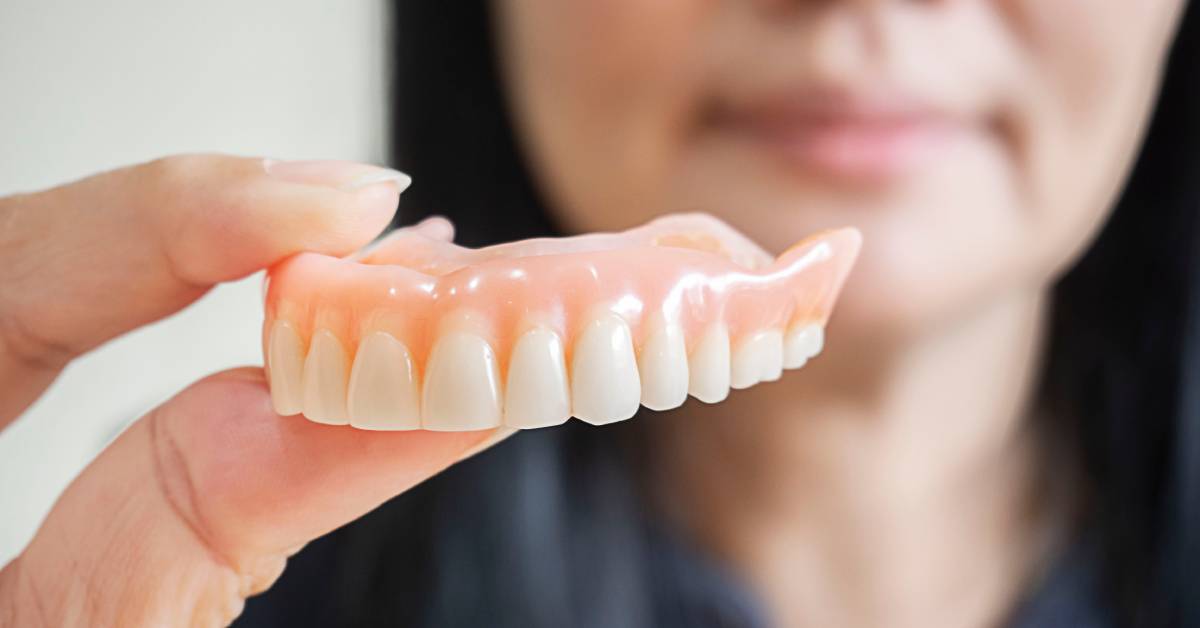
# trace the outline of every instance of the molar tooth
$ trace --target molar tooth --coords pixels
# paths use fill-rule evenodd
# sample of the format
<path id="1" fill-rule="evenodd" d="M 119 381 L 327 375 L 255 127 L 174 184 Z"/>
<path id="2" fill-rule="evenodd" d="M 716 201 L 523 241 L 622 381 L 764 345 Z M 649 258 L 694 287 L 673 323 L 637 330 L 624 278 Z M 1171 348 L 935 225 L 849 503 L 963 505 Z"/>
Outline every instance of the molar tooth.
<path id="1" fill-rule="evenodd" d="M 775 329 L 762 332 L 758 335 L 758 341 L 762 349 L 760 368 L 760 381 L 776 381 L 782 378 L 783 364 L 783 334 L 782 330 Z"/>
<path id="2" fill-rule="evenodd" d="M 411 354 L 406 346 L 388 333 L 377 331 L 365 336 L 360 344 L 352 367 L 348 388 L 347 407 L 350 424 L 357 428 L 376 430 L 404 430 L 421 428 L 420 399 L 415 370 Z"/>
<path id="3" fill-rule="evenodd" d="M 426 364 L 422 404 L 422 425 L 426 430 L 443 431 L 469 431 L 486 429 L 499 426 L 501 421 L 501 394 L 497 358 L 491 346 L 480 336 L 462 331 L 446 332 L 436 341 Z"/>
<path id="4" fill-rule="evenodd" d="M 303 409 L 303 374 L 304 350 L 299 336 L 293 327 L 285 321 L 277 320 L 272 324 L 268 341 L 268 354 L 267 363 L 269 371 L 270 390 L 275 413 L 285 416 L 299 414 Z"/>
<path id="5" fill-rule="evenodd" d="M 729 340 L 727 328 L 722 324 L 714 324 L 705 330 L 689 358 L 689 394 L 705 403 L 717 403 L 724 400 L 728 395 L 730 387 L 730 377 L 731 373 Z"/>
<path id="6" fill-rule="evenodd" d="M 517 428 L 534 428 L 562 424 L 572 415 L 567 380 L 563 344 L 557 333 L 547 328 L 534 328 L 524 333 L 515 343 L 508 367 L 505 395 L 505 425 Z"/>
<path id="7" fill-rule="evenodd" d="M 665 410 L 680 406 L 686 401 L 689 383 L 689 373 L 686 343 L 683 331 L 677 324 L 661 324 L 652 327 L 639 355 L 639 369 L 642 382 L 641 404 L 653 410 Z"/>
<path id="8" fill-rule="evenodd" d="M 823 351 L 824 343 L 824 328 L 819 325 L 813 325 L 812 336 L 808 347 L 810 359 L 817 356 Z"/>
<path id="9" fill-rule="evenodd" d="M 784 360 L 785 368 L 798 368 L 802 366 L 811 358 L 819 354 L 823 347 L 824 341 L 823 327 L 817 324 L 794 326 L 788 333 L 785 341 Z"/>
<path id="10" fill-rule="evenodd" d="M 313 334 L 308 353 L 304 363 L 303 385 L 304 393 L 304 416 L 315 422 L 336 425 L 349 424 L 346 409 L 347 364 L 346 355 L 338 338 L 328 330 L 318 330 Z"/>
<path id="11" fill-rule="evenodd" d="M 574 416 L 592 424 L 599 425 L 633 417 L 640 403 L 641 383 L 633 348 L 630 329 L 623 319 L 613 313 L 606 313 L 588 323 L 576 341 L 572 360 L 571 391 Z"/>
<path id="12" fill-rule="evenodd" d="M 765 330 L 756 333 L 743 341 L 733 353 L 731 373 L 731 386 L 736 389 L 744 389 L 763 381 L 774 381 L 781 376 L 783 357 L 783 342 L 782 333 L 777 330 Z"/>

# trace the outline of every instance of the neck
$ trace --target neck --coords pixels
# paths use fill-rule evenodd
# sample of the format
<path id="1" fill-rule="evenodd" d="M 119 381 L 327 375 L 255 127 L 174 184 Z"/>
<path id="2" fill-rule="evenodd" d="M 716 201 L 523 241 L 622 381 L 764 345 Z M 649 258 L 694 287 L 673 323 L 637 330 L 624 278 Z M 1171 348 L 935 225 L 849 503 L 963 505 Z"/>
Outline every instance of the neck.
<path id="1" fill-rule="evenodd" d="M 1001 621 L 1027 581 L 1046 526 L 1035 499 L 1037 448 L 1026 420 L 1037 370 L 1044 303 L 1040 293 L 1013 297 L 923 337 L 891 347 L 857 346 L 831 325 L 827 353 L 778 383 L 733 393 L 727 402 L 714 406 L 693 405 L 658 424 L 654 442 L 660 455 L 655 469 L 664 506 L 702 544 L 729 562 L 760 594 L 781 626 L 986 625 Z"/>

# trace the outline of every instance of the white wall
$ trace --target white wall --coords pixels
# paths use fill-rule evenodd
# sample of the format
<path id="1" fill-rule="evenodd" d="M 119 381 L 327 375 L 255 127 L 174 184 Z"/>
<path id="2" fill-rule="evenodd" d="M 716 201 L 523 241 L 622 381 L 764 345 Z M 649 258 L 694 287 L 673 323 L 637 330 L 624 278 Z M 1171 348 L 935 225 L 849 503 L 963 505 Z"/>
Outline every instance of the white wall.
<path id="1" fill-rule="evenodd" d="M 215 151 L 289 158 L 341 158 L 380 162 L 385 154 L 387 12 L 380 0 L 211 0 L 188 3 L 129 0 L 105 2 L 3 0 L 0 4 L 0 195 L 45 187 L 107 168 L 175 152 Z M 116 432 L 131 420 L 206 373 L 241 364 L 260 364 L 260 277 L 219 288 L 181 314 L 116 340 L 71 365 L 43 398 L 0 436 L 0 565 L 20 551 L 61 490 Z"/>

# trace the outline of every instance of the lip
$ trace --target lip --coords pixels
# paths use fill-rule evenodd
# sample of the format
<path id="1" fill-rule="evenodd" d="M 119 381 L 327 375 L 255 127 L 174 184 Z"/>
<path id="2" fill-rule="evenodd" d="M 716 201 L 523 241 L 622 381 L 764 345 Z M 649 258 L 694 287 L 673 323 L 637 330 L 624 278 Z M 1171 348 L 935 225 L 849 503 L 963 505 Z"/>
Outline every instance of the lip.
<path id="1" fill-rule="evenodd" d="M 803 173 L 855 180 L 886 180 L 900 177 L 928 164 L 943 152 L 953 138 L 968 127 L 964 117 L 900 93 L 856 94 L 794 90 L 772 94 L 720 108 L 715 118 L 718 126 L 768 152 L 790 169 Z"/>

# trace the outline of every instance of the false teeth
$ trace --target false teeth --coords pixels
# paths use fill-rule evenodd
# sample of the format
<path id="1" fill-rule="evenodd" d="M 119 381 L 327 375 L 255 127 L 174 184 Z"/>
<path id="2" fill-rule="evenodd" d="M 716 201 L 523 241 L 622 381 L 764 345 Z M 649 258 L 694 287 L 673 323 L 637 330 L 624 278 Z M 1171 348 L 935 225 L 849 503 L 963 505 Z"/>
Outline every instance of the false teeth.
<path id="1" fill-rule="evenodd" d="M 317 422 L 332 425 L 345 425 L 349 423 L 346 411 L 346 352 L 332 331 L 323 329 L 312 335 L 312 342 L 308 349 L 308 354 L 304 361 L 304 412 L 307 417 Z"/>
<path id="2" fill-rule="evenodd" d="M 759 332 L 744 340 L 733 353 L 730 386 L 735 389 L 744 389 L 763 381 L 773 381 L 781 378 L 783 358 L 783 340 L 781 332 L 773 329 Z"/>
<path id="3" fill-rule="evenodd" d="M 444 334 L 434 344 L 423 383 L 410 350 L 391 334 L 377 331 L 367 334 L 359 344 L 347 379 L 346 358 L 341 342 L 328 329 L 315 332 L 306 357 L 294 327 L 278 320 L 268 334 L 273 403 L 281 414 L 302 413 L 312 421 L 374 430 L 478 430 L 502 425 L 526 429 L 561 424 L 573 415 L 597 425 L 630 418 L 640 405 L 661 411 L 682 405 L 689 394 L 706 403 L 719 403 L 734 389 L 780 378 L 783 367 L 792 368 L 820 352 L 824 332 L 819 325 L 797 326 L 785 336 L 776 330 L 764 330 L 745 339 L 731 352 L 727 328 L 719 323 L 707 327 L 688 356 L 684 331 L 676 325 L 656 322 L 637 352 L 628 325 L 619 315 L 604 313 L 584 327 L 574 346 L 571 374 L 568 378 L 561 337 L 551 329 L 539 326 L 522 333 L 512 348 L 505 384 L 501 388 L 498 358 L 488 342 L 474 333 L 456 331 Z"/>
<path id="4" fill-rule="evenodd" d="M 557 333 L 547 328 L 536 328 L 528 331 L 519 338 L 513 349 L 509 365 L 505 396 L 504 422 L 508 427 L 533 428 L 555 425 L 565 422 L 571 415 L 571 404 L 562 342 Z"/>
<path id="5" fill-rule="evenodd" d="M 346 407 L 347 365 L 346 355 L 338 338 L 329 330 L 319 330 L 314 334 L 304 365 L 303 388 L 303 403 L 305 416 L 316 422 L 337 425 L 348 424 L 348 417 Z"/>
<path id="6" fill-rule="evenodd" d="M 281 415 L 291 415 L 299 413 L 303 410 L 303 365 L 305 357 L 304 347 L 300 338 L 294 327 L 283 321 L 277 321 L 272 326 L 268 337 L 267 362 L 270 378 L 271 396 L 275 412 Z"/>
<path id="7" fill-rule="evenodd" d="M 641 404 L 652 410 L 664 410 L 680 406 L 686 401 L 689 382 L 689 370 L 686 343 L 683 330 L 677 325 L 659 323 L 650 333 L 642 347 L 638 362 L 641 380 Z"/>
<path id="8" fill-rule="evenodd" d="M 495 353 L 484 339 L 472 333 L 454 331 L 445 334 L 436 342 L 427 363 L 423 394 L 422 427 L 427 430 L 442 431 L 465 431 L 486 429 L 499 426 L 501 422 L 501 393 L 498 366 Z"/>
<path id="9" fill-rule="evenodd" d="M 703 334 L 690 358 L 689 365 L 689 393 L 704 403 L 717 403 L 724 400 L 729 395 L 731 370 L 730 346 L 728 332 L 724 325 L 717 324 L 709 327 Z"/>
<path id="10" fill-rule="evenodd" d="M 822 327 L 814 324 L 808 325 L 798 325 L 788 332 L 784 345 L 784 366 L 789 369 L 802 367 L 807 361 L 821 352 L 824 342 L 824 331 Z"/>
<path id="11" fill-rule="evenodd" d="M 677 407 L 690 395 L 708 404 L 725 400 L 730 390 L 780 378 L 783 369 L 799 367 L 823 348 L 823 327 L 857 253 L 860 237 L 852 230 L 829 231 L 801 242 L 774 258 L 718 220 L 701 216 L 673 216 L 623 233 L 531 240 L 472 250 L 403 229 L 353 256 L 341 259 L 303 252 L 270 270 L 266 297 L 265 350 L 273 406 L 279 414 L 303 414 L 314 421 L 377 430 L 477 430 L 497 427 L 532 428 L 560 424 L 571 416 L 599 425 L 632 417 L 642 405 L 657 411 Z"/>
<path id="12" fill-rule="evenodd" d="M 571 377 L 571 390 L 574 416 L 591 424 L 600 425 L 632 417 L 637 411 L 641 397 L 641 384 L 628 325 L 615 314 L 605 314 L 593 320 L 585 327 L 575 345 Z"/>
<path id="13" fill-rule="evenodd" d="M 420 395 L 414 362 L 408 348 L 386 332 L 373 332 L 365 337 L 359 345 L 351 371 L 347 394 L 347 408 L 350 424 L 361 429 L 388 430 L 420 429 L 421 425 Z"/>

